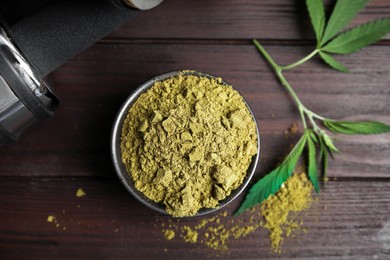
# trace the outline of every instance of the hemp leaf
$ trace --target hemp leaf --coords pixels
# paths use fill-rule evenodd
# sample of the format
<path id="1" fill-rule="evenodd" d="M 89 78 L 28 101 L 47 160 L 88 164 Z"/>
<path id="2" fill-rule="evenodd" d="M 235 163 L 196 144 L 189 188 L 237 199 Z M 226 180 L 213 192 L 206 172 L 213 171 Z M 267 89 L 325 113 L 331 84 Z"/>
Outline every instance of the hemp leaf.
<path id="1" fill-rule="evenodd" d="M 293 172 L 305 146 L 305 144 L 308 138 L 308 134 L 304 134 L 290 153 L 283 162 L 283 163 L 252 186 L 244 201 L 234 215 L 238 216 L 243 212 L 257 204 L 262 202 L 270 196 L 276 193 L 282 185 Z"/>
<path id="2" fill-rule="evenodd" d="M 356 27 L 350 30 L 339 35 L 330 42 L 323 47 L 322 50 L 327 52 L 341 54 L 346 54 L 354 52 L 381 39 L 383 36 L 390 32 L 390 18 L 385 18 L 383 19 L 378 19 Z"/>
<path id="3" fill-rule="evenodd" d="M 319 139 L 319 144 L 320 148 L 319 157 L 322 162 L 322 176 L 325 177 L 326 177 L 327 173 L 328 163 L 328 148 L 327 148 L 322 136 Z"/>
<path id="4" fill-rule="evenodd" d="M 322 43 L 326 43 L 328 41 L 345 27 L 364 7 L 369 0 L 338 0 L 334 8 L 330 18 L 323 35 L 322 39 Z M 307 0 L 306 3 L 313 1 L 311 0 Z"/>
<path id="5" fill-rule="evenodd" d="M 309 137 L 307 139 L 308 159 L 308 174 L 309 178 L 313 185 L 316 191 L 319 192 L 318 177 L 317 173 L 316 154 L 316 147 L 314 141 L 315 143 L 316 139 L 315 136 L 311 130 L 305 130 L 307 131 L 311 131 L 308 133 L 310 133 Z M 310 134 L 313 134 L 315 139 L 312 138 L 314 137 Z"/>
<path id="6" fill-rule="evenodd" d="M 266 199 L 277 192 L 294 170 L 305 146 L 308 152 L 308 176 L 316 191 L 319 192 L 317 165 L 317 159 L 322 162 L 322 172 L 325 178 L 327 172 L 329 156 L 339 152 L 332 139 L 315 121 L 321 121 L 325 127 L 333 133 L 350 134 L 381 134 L 390 132 L 390 125 L 375 121 L 364 121 L 360 122 L 338 121 L 318 115 L 304 106 L 283 73 L 285 71 L 299 66 L 318 54 L 331 67 L 342 72 L 350 72 L 347 68 L 331 56 L 329 53 L 346 54 L 356 51 L 378 40 L 390 32 L 390 18 L 378 19 L 355 27 L 345 32 L 339 33 L 364 7 L 368 0 L 338 0 L 327 24 L 322 0 L 305 0 L 317 41 L 317 45 L 314 51 L 303 58 L 291 64 L 284 66 L 278 65 L 266 50 L 257 40 L 253 38 L 253 43 L 274 70 L 279 80 L 293 99 L 299 111 L 304 129 L 304 134 L 283 163 L 252 186 L 244 201 L 234 215 L 238 215 Z M 318 159 L 316 151 L 319 147 Z"/>
<path id="7" fill-rule="evenodd" d="M 390 32 L 390 18 L 384 18 L 368 22 L 341 33 L 340 32 L 365 6 L 368 0 L 338 0 L 331 15 L 327 24 L 325 26 L 325 17 L 323 0 L 306 0 L 306 4 L 317 40 L 317 48 L 308 57 L 310 58 L 318 53 L 323 60 L 332 68 L 342 72 L 348 73 L 350 72 L 345 66 L 329 55 L 329 53 L 338 54 L 346 54 L 354 52 L 377 41 Z M 292 67 L 302 64 L 308 59 L 302 59 L 303 62 L 296 62 Z M 284 66 L 285 70 L 291 68 L 291 66 Z"/>
<path id="8" fill-rule="evenodd" d="M 330 55 L 325 53 L 325 52 L 320 51 L 319 54 L 324 61 L 330 66 L 335 69 L 345 73 L 350 73 L 350 70 L 347 68 L 342 64 L 336 60 L 331 56 Z"/>
<path id="9" fill-rule="evenodd" d="M 332 140 L 327 134 L 323 134 L 321 137 L 323 140 L 326 147 L 327 147 L 331 154 L 333 153 L 331 152 L 335 152 L 338 153 L 339 151 L 334 144 Z"/>
<path id="10" fill-rule="evenodd" d="M 390 132 L 390 126 L 383 123 L 382 122 L 372 121 L 352 122 L 346 121 L 324 120 L 323 122 L 326 127 L 331 131 L 335 133 L 347 134 L 351 135 L 356 134 L 363 134 L 367 135 L 372 134 L 379 134 L 383 133 Z"/>
<path id="11" fill-rule="evenodd" d="M 323 2 L 322 0 L 313 0 L 309 1 L 306 1 L 309 13 L 314 30 L 316 34 L 317 42 L 321 42 L 323 34 L 325 27 L 325 14 Z"/>

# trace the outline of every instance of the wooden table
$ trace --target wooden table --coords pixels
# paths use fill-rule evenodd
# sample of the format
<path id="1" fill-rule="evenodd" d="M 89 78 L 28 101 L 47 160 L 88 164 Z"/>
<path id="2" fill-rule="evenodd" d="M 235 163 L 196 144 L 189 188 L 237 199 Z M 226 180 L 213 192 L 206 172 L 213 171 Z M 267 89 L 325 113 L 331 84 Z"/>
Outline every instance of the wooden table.
<path id="1" fill-rule="evenodd" d="M 257 37 L 279 64 L 289 64 L 305 56 L 315 47 L 314 37 L 303 1 L 279 0 L 269 1 L 247 0 L 167 0 L 157 8 L 140 14 L 134 19 L 65 64 L 47 78 L 62 101 L 53 118 L 34 127 L 21 137 L 17 144 L 0 148 L 0 259 L 71 259 L 75 258 L 112 259 L 176 259 L 226 258 L 372 259 L 390 259 L 390 135 L 341 137 L 335 142 L 342 152 L 329 166 L 329 181 L 324 184 L 317 202 L 301 216 L 307 233 L 285 239 L 281 254 L 271 252 L 266 230 L 258 230 L 244 238 L 230 241 L 228 253 L 223 255 L 202 245 L 186 243 L 178 236 L 169 242 L 162 236 L 162 223 L 168 223 L 169 218 L 147 208 L 135 200 L 120 183 L 115 173 L 110 156 L 110 132 L 114 118 L 123 101 L 139 84 L 160 73 L 181 69 L 196 69 L 220 76 L 233 85 L 242 93 L 255 113 L 261 132 L 261 160 L 254 177 L 258 179 L 275 166 L 297 140 L 300 134 L 286 139 L 283 133 L 291 124 L 300 122 L 296 107 L 275 77 L 274 73 L 249 40 Z M 343 74 L 330 69 L 316 58 L 285 74 L 306 106 L 320 114 L 331 118 L 348 120 L 365 119 L 379 120 L 390 124 L 390 36 L 360 52 L 337 58 L 352 70 L 352 74 Z M 373 0 L 352 24 L 356 24 L 377 18 L 390 16 L 390 0 Z M 33 9 L 32 3 L 5 1 L 8 7 L 21 7 L 24 13 Z M 226 208 L 230 215 L 243 199 L 243 195 Z M 182 219 L 182 224 L 195 225 L 201 218 Z M 78 199 L 74 193 L 81 187 L 87 195 Z M 56 221 L 48 223 L 47 216 L 55 216 Z M 9 16 L 18 14 L 15 8 Z"/>

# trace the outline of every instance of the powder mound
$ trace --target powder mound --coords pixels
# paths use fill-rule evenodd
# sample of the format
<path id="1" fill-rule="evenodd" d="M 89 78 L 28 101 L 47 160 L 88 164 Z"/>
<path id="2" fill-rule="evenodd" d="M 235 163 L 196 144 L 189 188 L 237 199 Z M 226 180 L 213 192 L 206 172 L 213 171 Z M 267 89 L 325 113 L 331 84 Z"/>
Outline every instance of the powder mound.
<path id="1" fill-rule="evenodd" d="M 275 252 L 281 253 L 281 245 L 285 236 L 291 236 L 292 232 L 301 228 L 302 223 L 291 219 L 291 213 L 300 212 L 310 207 L 313 200 L 311 194 L 313 187 L 307 178 L 305 173 L 293 174 L 284 184 L 280 190 L 276 194 L 271 196 L 261 204 L 261 214 L 264 218 L 266 222 L 264 227 L 269 230 L 272 250 Z"/>
<path id="2" fill-rule="evenodd" d="M 156 83 L 147 91 L 141 95 L 129 110 L 122 129 L 121 151 L 123 163 L 134 181 L 135 187 L 151 200 L 164 204 L 167 212 L 176 217 L 190 216 L 194 215 L 202 208 L 214 208 L 234 190 L 242 184 L 252 158 L 257 153 L 257 135 L 255 123 L 247 107 L 240 94 L 231 87 L 223 83 L 221 79 L 190 75 L 180 75 Z"/>

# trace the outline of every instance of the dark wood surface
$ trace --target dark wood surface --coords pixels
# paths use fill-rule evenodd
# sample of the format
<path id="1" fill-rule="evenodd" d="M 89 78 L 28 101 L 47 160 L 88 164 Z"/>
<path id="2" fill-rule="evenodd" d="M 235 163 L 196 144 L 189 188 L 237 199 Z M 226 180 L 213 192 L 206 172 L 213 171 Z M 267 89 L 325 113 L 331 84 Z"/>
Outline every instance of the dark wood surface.
<path id="1" fill-rule="evenodd" d="M 251 44 L 250 38 L 258 38 L 279 64 L 288 64 L 301 58 L 314 48 L 314 38 L 305 9 L 304 1 L 279 0 L 271 1 L 243 0 L 166 0 L 161 6 L 140 15 L 68 62 L 51 74 L 48 79 L 62 102 L 53 118 L 34 127 L 21 137 L 17 144 L 0 148 L 0 259 L 71 259 L 75 258 L 116 259 L 197 259 L 201 258 L 302 259 L 390 259 L 390 135 L 340 137 L 336 144 L 342 152 L 329 166 L 330 181 L 326 182 L 318 199 L 302 216 L 307 233 L 285 240 L 282 254 L 271 253 L 266 231 L 261 230 L 229 244 L 229 254 L 224 255 L 197 244 L 188 244 L 179 239 L 168 241 L 163 238 L 161 224 L 169 219 L 146 208 L 129 195 L 117 178 L 110 157 L 110 132 L 114 118 L 123 101 L 139 84 L 160 73 L 180 69 L 196 69 L 220 76 L 241 92 L 255 113 L 261 132 L 261 161 L 256 171 L 255 179 L 259 178 L 276 165 L 300 135 L 286 139 L 283 133 L 293 123 L 299 123 L 299 116 L 291 99 L 277 81 L 273 72 Z M 353 71 L 350 75 L 335 72 L 316 59 L 285 74 L 304 103 L 315 112 L 334 119 L 376 119 L 390 124 L 390 35 L 383 40 L 357 53 L 337 58 Z M 390 0 L 372 0 L 354 22 L 355 24 L 377 18 L 390 16 Z M 243 195 L 226 208 L 230 213 L 235 211 Z M 17 17 L 18 12 L 9 0 L 9 17 Z M 82 187 L 88 195 L 77 199 L 75 191 Z M 48 215 L 56 216 L 59 227 L 47 222 Z M 182 219 L 191 226 L 201 218 Z M 327 0 L 327 7 L 334 3 Z M 24 7 L 23 12 L 32 10 Z"/>

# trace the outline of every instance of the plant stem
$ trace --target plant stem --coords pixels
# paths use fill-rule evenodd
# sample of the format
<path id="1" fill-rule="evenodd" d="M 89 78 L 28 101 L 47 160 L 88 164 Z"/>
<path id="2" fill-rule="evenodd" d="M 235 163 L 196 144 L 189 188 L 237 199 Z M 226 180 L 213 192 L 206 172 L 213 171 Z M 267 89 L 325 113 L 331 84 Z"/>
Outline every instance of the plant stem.
<path id="1" fill-rule="evenodd" d="M 298 108 L 302 121 L 304 129 L 307 129 L 306 117 L 308 118 L 313 129 L 316 133 L 320 134 L 321 130 L 318 126 L 314 120 L 315 118 L 322 121 L 327 119 L 315 113 L 308 109 L 304 106 L 295 92 L 283 74 L 283 70 L 287 70 L 295 67 L 305 62 L 318 53 L 320 49 L 316 49 L 307 56 L 300 60 L 294 63 L 287 66 L 279 66 L 268 53 L 262 45 L 255 39 L 253 39 L 253 43 L 259 51 L 269 63 L 275 71 L 279 79 L 280 83 L 284 86 L 295 102 Z"/>
<path id="2" fill-rule="evenodd" d="M 294 100 L 296 104 L 298 107 L 304 128 L 306 129 L 307 127 L 306 123 L 306 119 L 304 115 L 307 110 L 301 102 L 299 98 L 293 89 L 284 76 L 281 69 L 280 69 L 276 71 L 282 85 L 285 86 L 286 89 Z"/>
<path id="3" fill-rule="evenodd" d="M 304 115 L 306 111 L 308 111 L 303 105 L 295 92 L 284 76 L 282 72 L 282 68 L 277 64 L 264 48 L 256 39 L 253 39 L 253 43 L 256 47 L 261 53 L 264 57 L 274 69 L 281 83 L 286 89 L 294 100 L 299 110 L 303 125 L 305 129 L 307 128 L 306 119 Z"/>
<path id="4" fill-rule="evenodd" d="M 276 63 L 273 59 L 264 48 L 256 39 L 253 39 L 252 42 L 270 64 L 274 69 L 277 72 L 281 70 L 280 66 L 276 64 Z"/>
<path id="5" fill-rule="evenodd" d="M 307 115 L 313 128 L 314 132 L 317 132 L 315 133 L 320 134 L 321 130 L 316 123 L 313 118 L 313 114 L 309 115 Z"/>
<path id="6" fill-rule="evenodd" d="M 304 63 L 310 59 L 314 56 L 321 50 L 318 49 L 316 49 L 313 51 L 308 55 L 300 60 L 289 65 L 284 66 L 280 66 L 281 69 L 284 70 L 288 70 L 296 67 Z"/>

